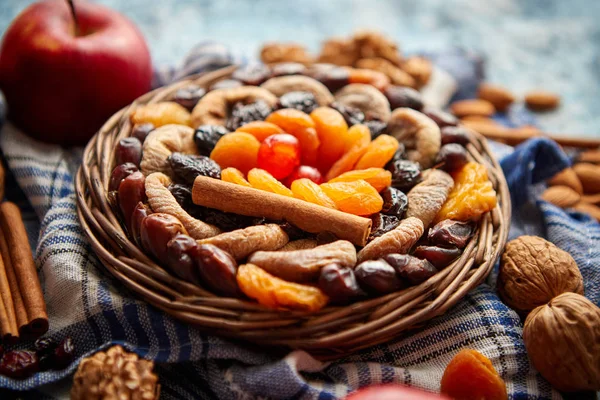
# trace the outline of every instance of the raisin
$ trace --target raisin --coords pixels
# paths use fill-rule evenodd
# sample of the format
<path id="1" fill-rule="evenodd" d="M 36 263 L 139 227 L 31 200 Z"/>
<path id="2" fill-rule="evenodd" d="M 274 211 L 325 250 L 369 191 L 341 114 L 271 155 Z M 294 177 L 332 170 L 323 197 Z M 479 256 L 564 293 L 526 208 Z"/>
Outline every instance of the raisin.
<path id="1" fill-rule="evenodd" d="M 141 160 L 142 154 L 142 146 L 141 141 L 134 137 L 126 137 L 128 138 L 121 139 L 118 144 L 115 152 L 116 164 L 118 165 L 126 163 L 132 163 L 138 167 Z"/>
<path id="2" fill-rule="evenodd" d="M 211 244 L 201 244 L 198 248 L 194 255 L 194 261 L 201 279 L 209 288 L 222 295 L 235 297 L 239 297 L 240 293 L 236 279 L 237 268 L 237 264 L 230 254 Z"/>
<path id="3" fill-rule="evenodd" d="M 271 72 L 271 76 L 274 77 L 294 75 L 299 75 L 303 74 L 306 70 L 306 68 L 303 64 L 294 62 L 285 62 L 283 63 L 279 63 L 273 66 Z"/>
<path id="4" fill-rule="evenodd" d="M 402 160 L 406 159 L 406 148 L 404 144 L 399 142 L 399 146 L 397 150 L 388 164 L 386 164 L 386 167 L 395 161 Z"/>
<path id="5" fill-rule="evenodd" d="M 194 239 L 187 235 L 183 234 L 178 234 L 167 243 L 166 255 L 167 265 L 176 275 L 182 279 L 196 284 L 200 283 L 193 258 L 199 245 Z"/>
<path id="6" fill-rule="evenodd" d="M 332 67 L 334 68 L 319 69 L 315 71 L 312 75 L 312 77 L 320 82 L 325 86 L 333 93 L 350 83 L 350 75 L 347 69 L 337 67 Z"/>
<path id="7" fill-rule="evenodd" d="M 271 75 L 271 71 L 269 67 L 263 64 L 249 64 L 239 68 L 233 72 L 232 77 L 233 79 L 241 81 L 244 85 L 258 86 L 267 80 Z"/>
<path id="8" fill-rule="evenodd" d="M 292 108 L 304 112 L 308 114 L 318 107 L 318 104 L 315 97 L 312 93 L 308 92 L 297 91 L 293 91 L 283 94 L 279 99 L 276 109 L 288 108 Z"/>
<path id="9" fill-rule="evenodd" d="M 29 351 L 9 351 L 4 353 L 0 362 L 0 375 L 4 375 L 10 378 L 21 379 L 27 378 L 39 370 L 39 360 L 35 352 Z"/>
<path id="10" fill-rule="evenodd" d="M 304 165 L 301 165 L 294 170 L 286 179 L 285 182 L 286 186 L 291 187 L 292 183 L 296 180 L 304 178 L 308 179 L 317 184 L 320 184 L 324 182 L 323 176 L 316 168 Z"/>
<path id="11" fill-rule="evenodd" d="M 183 88 L 178 89 L 173 96 L 172 101 L 176 102 L 190 111 L 193 109 L 198 102 L 206 93 L 205 89 L 195 84 L 191 84 Z"/>
<path id="12" fill-rule="evenodd" d="M 383 93 L 389 101 L 391 110 L 402 107 L 414 109 L 418 111 L 421 111 L 424 105 L 421 93 L 414 89 L 409 87 L 389 85 L 384 89 Z"/>
<path id="13" fill-rule="evenodd" d="M 383 121 L 381 121 L 377 119 L 372 119 L 365 122 L 364 123 L 369 129 L 369 130 L 371 134 L 371 138 L 374 139 L 378 137 L 386 131 L 387 127 L 387 123 Z"/>
<path id="14" fill-rule="evenodd" d="M 441 129 L 441 141 L 442 145 L 454 143 L 465 146 L 470 142 L 470 134 L 464 127 L 460 126 L 448 126 Z"/>
<path id="15" fill-rule="evenodd" d="M 428 239 L 432 244 L 440 246 L 455 246 L 459 248 L 464 248 L 474 232 L 474 224 L 466 222 L 458 221 L 448 219 L 440 222 L 430 229 L 428 235 Z"/>
<path id="16" fill-rule="evenodd" d="M 124 163 L 126 164 L 117 165 L 113 170 L 109 182 L 109 191 L 113 191 L 118 190 L 121 181 L 133 173 L 138 171 L 138 167 L 132 163 Z"/>
<path id="17" fill-rule="evenodd" d="M 271 107 L 263 100 L 259 100 L 250 104 L 237 103 L 232 107 L 231 114 L 227 120 L 226 125 L 228 129 L 233 131 L 247 123 L 255 121 L 264 120 L 272 111 Z"/>
<path id="18" fill-rule="evenodd" d="M 383 214 L 381 213 L 376 213 L 371 216 L 372 224 L 371 230 L 368 239 L 370 241 L 396 228 L 400 224 L 400 220 L 396 216 Z"/>
<path id="19" fill-rule="evenodd" d="M 384 202 L 381 212 L 387 215 L 391 215 L 396 217 L 401 220 L 408 206 L 408 199 L 406 195 L 401 191 L 392 187 L 388 187 L 381 191 L 380 194 Z"/>
<path id="20" fill-rule="evenodd" d="M 456 247 L 446 248 L 442 247 L 425 245 L 421 245 L 416 248 L 413 252 L 414 256 L 422 259 L 426 259 L 438 269 L 441 269 L 447 266 L 462 254 L 462 251 Z"/>
<path id="21" fill-rule="evenodd" d="M 131 136 L 136 138 L 143 144 L 145 140 L 149 133 L 153 131 L 156 127 L 151 123 L 141 123 L 143 124 L 138 124 L 133 127 L 131 134 Z"/>
<path id="22" fill-rule="evenodd" d="M 328 106 L 338 111 L 344 118 L 349 127 L 356 124 L 362 124 L 365 120 L 365 116 L 363 112 L 359 109 L 354 107 L 348 106 L 342 104 L 337 102 L 333 102 Z"/>
<path id="23" fill-rule="evenodd" d="M 205 156 L 193 155 L 187 155 L 175 152 L 168 159 L 174 174 L 178 180 L 189 185 L 193 185 L 194 181 L 197 176 L 205 176 L 217 179 L 220 179 L 221 168 L 219 166 L 216 162 Z"/>
<path id="24" fill-rule="evenodd" d="M 325 266 L 321 269 L 318 284 L 319 288 L 330 298 L 331 302 L 338 304 L 347 304 L 365 295 L 364 291 L 358 285 L 353 269 L 347 267 L 343 267 L 338 264 L 334 263 Z"/>
<path id="25" fill-rule="evenodd" d="M 448 126 L 454 126 L 458 125 L 459 121 L 455 116 L 449 113 L 445 112 L 440 109 L 434 108 L 426 107 L 421 111 L 431 119 L 441 128 Z"/>
<path id="26" fill-rule="evenodd" d="M 243 86 L 243 83 L 238 80 L 232 79 L 225 79 L 216 82 L 212 84 L 209 88 L 210 91 L 214 90 L 225 89 L 237 88 Z"/>
<path id="27" fill-rule="evenodd" d="M 71 337 L 65 337 L 54 350 L 53 360 L 54 368 L 59 369 L 63 369 L 70 365 L 74 359 L 75 353 L 75 349 L 73 341 Z"/>
<path id="28" fill-rule="evenodd" d="M 415 285 L 422 283 L 438 272 L 437 270 L 429 261 L 405 254 L 390 253 L 382 257 L 383 259 L 391 265 L 399 276 L 406 281 L 410 282 L 410 284 Z"/>
<path id="29" fill-rule="evenodd" d="M 57 342 L 51 338 L 38 338 L 34 344 L 34 348 L 39 358 L 44 355 L 48 355 L 54 353 L 54 349 L 58 346 Z"/>
<path id="30" fill-rule="evenodd" d="M 220 125 L 200 125 L 195 131 L 194 136 L 194 140 L 197 147 L 199 151 L 200 155 L 209 156 L 212 151 L 220 138 L 229 132 L 226 128 Z"/>
<path id="31" fill-rule="evenodd" d="M 450 143 L 442 146 L 436 158 L 435 163 L 437 165 L 441 164 L 440 168 L 448 172 L 450 172 L 461 169 L 468 162 L 466 149 L 460 145 L 455 143 Z"/>
<path id="32" fill-rule="evenodd" d="M 421 169 L 418 163 L 406 160 L 396 160 L 398 161 L 393 161 L 387 164 L 386 167 L 392 174 L 392 186 L 406 193 L 413 187 L 421 181 Z"/>
<path id="33" fill-rule="evenodd" d="M 387 294 L 398 290 L 403 287 L 402 281 L 398 277 L 393 267 L 389 265 L 386 261 L 379 259 L 377 260 L 371 260 L 360 263 L 355 269 L 355 275 L 361 287 L 365 289 L 370 293 L 375 294 Z"/>

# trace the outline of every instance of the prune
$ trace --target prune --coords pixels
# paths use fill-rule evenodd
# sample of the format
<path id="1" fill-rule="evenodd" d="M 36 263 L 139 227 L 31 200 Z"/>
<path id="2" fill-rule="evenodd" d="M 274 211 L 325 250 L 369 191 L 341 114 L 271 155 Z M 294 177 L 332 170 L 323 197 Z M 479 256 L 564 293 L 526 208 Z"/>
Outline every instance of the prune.
<path id="1" fill-rule="evenodd" d="M 445 248 L 443 247 L 425 245 L 421 245 L 416 248 L 413 252 L 414 257 L 422 258 L 426 259 L 438 269 L 442 269 L 448 265 L 462 254 L 462 251 L 456 247 Z"/>
<path id="2" fill-rule="evenodd" d="M 289 108 L 293 108 L 303 112 L 309 114 L 319 106 L 315 97 L 312 93 L 308 92 L 298 91 L 294 91 L 283 94 L 279 99 L 276 109 Z"/>
<path id="3" fill-rule="evenodd" d="M 401 220 L 408 206 L 408 199 L 406 195 L 401 191 L 393 187 L 388 187 L 380 192 L 381 198 L 382 196 L 384 202 L 383 207 L 381 212 L 384 214 L 394 216 Z"/>
<path id="4" fill-rule="evenodd" d="M 230 254 L 211 244 L 204 244 L 199 246 L 195 254 L 194 260 L 199 274 L 202 280 L 209 288 L 222 295 L 236 297 L 240 297 L 240 291 L 236 279 L 237 267 L 237 263 Z"/>
<path id="5" fill-rule="evenodd" d="M 455 116 L 449 113 L 445 112 L 440 109 L 435 108 L 425 107 L 421 112 L 428 116 L 431 119 L 441 128 L 448 126 L 454 126 L 458 125 L 459 121 Z"/>
<path id="6" fill-rule="evenodd" d="M 118 200 L 120 209 L 124 218 L 126 227 L 130 226 L 132 213 L 139 202 L 145 202 L 146 198 L 145 189 L 145 176 L 139 171 L 138 171 L 131 174 L 121 181 L 118 190 Z"/>
<path id="7" fill-rule="evenodd" d="M 402 288 L 403 284 L 396 274 L 395 269 L 382 259 L 377 260 L 371 260 L 363 262 L 355 268 L 355 275 L 361 287 L 373 294 L 384 294 L 396 291 Z"/>
<path id="8" fill-rule="evenodd" d="M 405 160 L 406 158 L 406 151 L 405 153 L 406 148 L 404 144 L 399 142 L 399 146 L 389 163 L 386 165 L 391 165 L 392 162 L 400 160 Z"/>
<path id="9" fill-rule="evenodd" d="M 141 239 L 140 235 L 141 227 L 142 220 L 153 212 L 150 207 L 141 202 L 139 202 L 134 209 L 132 213 L 131 222 L 129 227 L 128 225 L 129 231 L 135 242 L 139 245 L 141 245 Z"/>
<path id="10" fill-rule="evenodd" d="M 199 246 L 196 240 L 187 235 L 182 234 L 178 234 L 170 240 L 167 244 L 166 256 L 167 260 L 167 266 L 179 277 L 184 280 L 198 284 L 199 282 L 199 278 L 195 267 L 194 258 L 193 258 L 196 254 Z"/>
<path id="11" fill-rule="evenodd" d="M 371 216 L 372 224 L 371 230 L 368 239 L 370 241 L 377 237 L 381 236 L 386 233 L 396 228 L 400 224 L 400 220 L 396 216 L 383 214 L 381 213 L 376 213 Z"/>
<path id="12" fill-rule="evenodd" d="M 140 140 L 134 137 L 128 137 L 120 140 L 116 148 L 115 156 L 117 165 L 123 164 L 128 162 L 138 166 L 141 160 L 142 154 L 142 146 Z"/>
<path id="13" fill-rule="evenodd" d="M 29 351 L 9 351 L 4 353 L 0 362 L 0 374 L 10 378 L 21 379 L 27 378 L 39 370 L 39 360 L 35 352 Z"/>
<path id="14" fill-rule="evenodd" d="M 435 163 L 437 165 L 441 164 L 440 168 L 448 172 L 456 171 L 466 165 L 468 161 L 467 156 L 467 152 L 464 147 L 458 144 L 454 143 L 450 143 L 442 146 L 436 158 Z"/>
<path id="15" fill-rule="evenodd" d="M 312 77 L 320 82 L 328 88 L 331 92 L 335 92 L 344 86 L 349 85 L 349 73 L 346 69 L 338 67 L 329 68 L 317 69 L 312 73 Z"/>
<path id="16" fill-rule="evenodd" d="M 406 160 L 392 160 L 386 165 L 386 169 L 392 173 L 392 187 L 393 187 L 407 193 L 410 189 L 421 181 L 421 169 L 418 163 Z"/>
<path id="17" fill-rule="evenodd" d="M 130 136 L 136 138 L 143 144 L 145 140 L 149 133 L 153 131 L 156 127 L 151 123 L 143 123 L 141 124 L 136 124 L 133 128 Z"/>
<path id="18" fill-rule="evenodd" d="M 232 73 L 232 78 L 240 81 L 246 85 L 258 86 L 268 79 L 269 79 L 271 75 L 271 71 L 269 67 L 263 64 L 249 64 L 239 68 Z"/>
<path id="19" fill-rule="evenodd" d="M 472 223 L 447 219 L 440 222 L 430 229 L 428 235 L 428 239 L 431 244 L 442 246 L 455 246 L 462 249 L 466 246 L 474 231 L 474 224 Z"/>
<path id="20" fill-rule="evenodd" d="M 356 299 L 365 295 L 364 291 L 358 285 L 353 269 L 347 267 L 343 267 L 335 263 L 327 265 L 321 269 L 318 284 L 319 288 L 329 297 L 332 303 L 342 304 L 346 304 Z"/>
<path id="21" fill-rule="evenodd" d="M 167 254 L 167 245 L 170 240 L 178 234 L 186 234 L 187 232 L 184 227 L 178 219 L 168 214 L 160 213 L 153 213 L 143 219 L 141 224 L 140 235 L 142 246 L 145 250 L 156 257 L 160 261 L 166 265 L 168 261 Z"/>
<path id="22" fill-rule="evenodd" d="M 302 230 L 294 225 L 286 221 L 279 224 L 279 225 L 283 231 L 287 234 L 290 239 L 291 240 L 295 240 L 302 239 L 308 237 L 308 233 L 307 232 Z"/>
<path id="23" fill-rule="evenodd" d="M 178 89 L 173 96 L 172 101 L 176 102 L 190 111 L 192 110 L 197 103 L 206 93 L 205 89 L 195 84 L 191 84 L 191 85 Z"/>
<path id="24" fill-rule="evenodd" d="M 232 79 L 226 79 L 215 82 L 209 88 L 210 91 L 214 90 L 235 88 L 243 86 L 244 84 L 238 80 Z"/>
<path id="25" fill-rule="evenodd" d="M 171 193 L 175 198 L 179 204 L 183 208 L 187 210 L 189 207 L 193 205 L 192 198 L 191 186 L 185 184 L 171 183 L 168 188 Z"/>
<path id="26" fill-rule="evenodd" d="M 250 104 L 237 103 L 232 107 L 231 114 L 226 122 L 226 127 L 230 130 L 235 130 L 247 123 L 260 120 L 264 120 L 272 111 L 268 104 L 264 100 L 259 100 Z"/>
<path id="27" fill-rule="evenodd" d="M 365 122 L 364 123 L 369 129 L 371 136 L 372 140 L 378 137 L 386 131 L 387 127 L 387 123 L 383 121 L 376 119 L 372 119 Z"/>
<path id="28" fill-rule="evenodd" d="M 424 104 L 421 93 L 412 88 L 408 87 L 389 85 L 384 89 L 383 93 L 389 101 L 391 110 L 402 107 L 406 107 L 414 109 L 418 111 L 422 110 Z"/>
<path id="29" fill-rule="evenodd" d="M 293 62 L 286 62 L 284 63 L 279 63 L 273 66 L 271 72 L 271 76 L 274 77 L 292 75 L 297 75 L 302 74 L 306 71 L 306 67 L 302 64 Z"/>
<path id="30" fill-rule="evenodd" d="M 399 276 L 413 285 L 420 284 L 438 272 L 437 270 L 429 261 L 417 258 L 410 255 L 393 253 L 383 256 L 383 259 L 391 265 Z"/>
<path id="31" fill-rule="evenodd" d="M 332 102 L 329 106 L 334 109 L 338 111 L 344 118 L 349 127 L 350 126 L 363 123 L 365 119 L 364 113 L 359 109 L 354 107 L 348 106 L 342 104 L 337 102 Z"/>
<path id="32" fill-rule="evenodd" d="M 38 357 L 43 355 L 52 354 L 54 350 L 58 345 L 56 341 L 51 338 L 38 338 L 34 343 L 34 348 Z"/>
<path id="33" fill-rule="evenodd" d="M 221 168 L 217 163 L 208 157 L 199 155 L 188 155 L 176 152 L 171 155 L 168 159 L 169 162 L 177 181 L 179 181 L 192 186 L 197 176 L 205 176 L 217 179 L 220 179 Z"/>
<path id="34" fill-rule="evenodd" d="M 338 240 L 337 236 L 331 232 L 327 231 L 322 231 L 324 232 L 319 232 L 316 236 L 317 244 L 320 245 L 328 244 L 334 242 Z"/>
<path id="35" fill-rule="evenodd" d="M 210 154 L 221 137 L 230 132 L 226 128 L 220 125 L 200 125 L 196 130 L 194 136 L 194 140 L 197 147 L 199 151 L 200 155 L 210 156 Z"/>
<path id="36" fill-rule="evenodd" d="M 72 338 L 66 337 L 61 341 L 59 345 L 55 348 L 52 360 L 54 368 L 59 369 L 64 369 L 73 361 L 75 353 L 75 349 Z"/>
<path id="37" fill-rule="evenodd" d="M 448 126 L 441 129 L 441 141 L 442 145 L 453 143 L 465 146 L 470 142 L 470 134 L 466 129 L 461 126 Z"/>
<path id="38" fill-rule="evenodd" d="M 236 214 L 223 212 L 215 209 L 197 207 L 200 209 L 201 217 L 196 217 L 207 223 L 218 227 L 224 231 L 230 231 L 244 228 L 253 224 L 253 218 Z"/>
<path id="39" fill-rule="evenodd" d="M 134 164 L 129 162 L 124 164 L 118 165 L 113 169 L 109 182 L 109 191 L 118 190 L 121 181 L 133 173 L 138 171 L 138 167 Z"/>

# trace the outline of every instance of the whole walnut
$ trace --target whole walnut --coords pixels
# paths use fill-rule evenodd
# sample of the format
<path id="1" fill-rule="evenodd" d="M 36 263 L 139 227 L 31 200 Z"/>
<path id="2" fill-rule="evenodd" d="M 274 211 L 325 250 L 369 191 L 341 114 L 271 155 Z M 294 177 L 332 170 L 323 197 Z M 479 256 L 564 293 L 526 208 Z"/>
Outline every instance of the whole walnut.
<path id="1" fill-rule="evenodd" d="M 573 293 L 564 293 L 552 299 L 547 305 L 538 307 L 531 312 L 526 319 L 523 330 L 523 338 L 530 359 L 535 367 L 552 386 L 561 391 L 567 391 L 600 390 L 600 308 L 583 296 Z"/>
<path id="2" fill-rule="evenodd" d="M 152 371 L 154 362 L 146 360 L 140 360 L 136 354 L 126 352 L 121 346 L 114 346 L 106 351 L 102 351 L 82 360 L 74 377 L 71 395 L 71 400 L 123 400 L 127 399 L 136 400 L 154 400 L 159 398 L 158 377 Z"/>
<path id="3" fill-rule="evenodd" d="M 522 236 L 507 243 L 505 250 L 502 256 L 497 286 L 499 295 L 505 303 L 523 316 L 536 307 L 544 305 L 557 295 L 567 292 L 583 294 L 583 279 L 576 263 L 569 253 L 565 252 L 543 238 L 532 236 Z"/>

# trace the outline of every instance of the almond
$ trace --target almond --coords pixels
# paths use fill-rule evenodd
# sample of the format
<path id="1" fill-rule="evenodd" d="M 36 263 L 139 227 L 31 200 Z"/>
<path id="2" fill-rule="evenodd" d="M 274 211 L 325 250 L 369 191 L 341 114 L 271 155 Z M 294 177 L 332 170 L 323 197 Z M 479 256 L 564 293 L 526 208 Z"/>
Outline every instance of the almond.
<path id="1" fill-rule="evenodd" d="M 545 91 L 538 90 L 536 91 L 531 91 L 525 95 L 525 102 L 527 107 L 532 110 L 537 111 L 548 111 L 554 109 L 559 105 L 560 101 L 560 97 L 554 93 Z"/>
<path id="2" fill-rule="evenodd" d="M 497 126 L 501 126 L 498 122 L 491 118 L 486 116 L 476 115 L 470 115 L 465 117 L 461 118 L 461 122 L 470 121 L 472 122 L 483 123 L 491 124 Z"/>
<path id="3" fill-rule="evenodd" d="M 493 104 L 496 110 L 503 112 L 507 110 L 510 105 L 516 100 L 513 94 L 505 88 L 501 86 L 484 82 L 479 85 L 478 91 L 478 95 L 479 99 L 486 100 Z"/>
<path id="4" fill-rule="evenodd" d="M 574 170 L 571 168 L 567 168 L 557 174 L 548 181 L 548 184 L 551 186 L 563 185 L 569 187 L 578 193 L 583 195 L 583 188 L 582 184 Z"/>
<path id="5" fill-rule="evenodd" d="M 406 59 L 402 65 L 402 69 L 414 78 L 419 88 L 427 84 L 431 76 L 433 69 L 431 61 L 422 57 L 414 56 Z"/>
<path id="6" fill-rule="evenodd" d="M 593 194 L 600 193 L 600 166 L 589 163 L 578 163 L 573 166 L 573 169 L 577 175 L 582 184 L 583 188 L 583 192 L 587 194 Z"/>
<path id="7" fill-rule="evenodd" d="M 579 154 L 578 158 L 578 162 L 585 162 L 589 163 L 600 164 L 600 150 L 588 150 Z"/>
<path id="8" fill-rule="evenodd" d="M 495 113 L 495 109 L 493 104 L 486 100 L 476 99 L 470 100 L 463 100 L 455 102 L 450 106 L 450 109 L 453 114 L 459 118 L 476 115 L 490 117 Z"/>
<path id="9" fill-rule="evenodd" d="M 590 195 L 585 195 L 581 196 L 581 201 L 587 203 L 595 205 L 600 206 L 600 193 L 596 194 Z"/>
<path id="10" fill-rule="evenodd" d="M 590 204 L 584 202 L 580 202 L 573 207 L 573 209 L 580 212 L 585 213 L 591 216 L 600 222 L 600 207 Z"/>
<path id="11" fill-rule="evenodd" d="M 581 199 L 581 195 L 568 186 L 552 186 L 545 190 L 541 197 L 544 200 L 559 207 L 563 208 L 567 208 L 572 206 L 578 203 Z"/>

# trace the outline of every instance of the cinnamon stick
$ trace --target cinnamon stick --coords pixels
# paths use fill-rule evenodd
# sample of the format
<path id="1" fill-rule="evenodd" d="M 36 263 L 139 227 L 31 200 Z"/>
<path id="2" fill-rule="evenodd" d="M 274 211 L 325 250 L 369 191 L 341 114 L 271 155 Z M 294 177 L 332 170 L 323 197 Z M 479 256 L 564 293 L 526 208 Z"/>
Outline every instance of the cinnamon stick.
<path id="1" fill-rule="evenodd" d="M 359 246 L 365 246 L 372 223 L 370 219 L 357 216 L 317 205 L 301 200 L 227 182 L 203 176 L 198 176 L 193 184 L 192 197 L 194 204 L 247 216 L 262 217 L 275 220 L 285 220 L 310 233 L 331 232 L 341 239 L 347 240 Z"/>
<path id="2" fill-rule="evenodd" d="M 14 305 L 4 262 L 0 256 L 0 332 L 4 341 L 14 341 L 19 335 Z"/>
<path id="3" fill-rule="evenodd" d="M 20 327 L 20 333 L 38 336 L 44 333 L 48 330 L 48 319 L 42 291 L 32 254 L 30 245 L 19 208 L 13 203 L 9 202 L 5 202 L 0 205 L 0 225 L 9 249 L 9 253 L 15 275 L 25 308 L 28 324 L 24 327 Z"/>
<path id="4" fill-rule="evenodd" d="M 16 324 L 18 331 L 26 330 L 26 328 L 28 321 L 27 315 L 19 287 L 19 286 L 10 257 L 8 245 L 4 234 L 0 228 L 0 254 L 1 254 L 7 277 L 14 309 Z"/>

